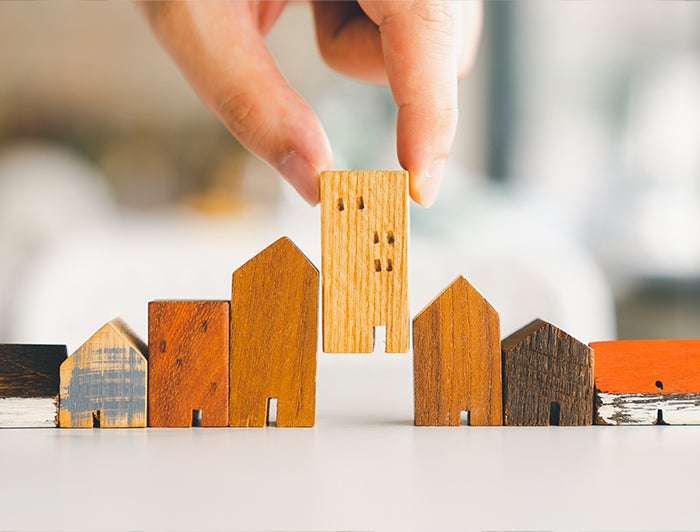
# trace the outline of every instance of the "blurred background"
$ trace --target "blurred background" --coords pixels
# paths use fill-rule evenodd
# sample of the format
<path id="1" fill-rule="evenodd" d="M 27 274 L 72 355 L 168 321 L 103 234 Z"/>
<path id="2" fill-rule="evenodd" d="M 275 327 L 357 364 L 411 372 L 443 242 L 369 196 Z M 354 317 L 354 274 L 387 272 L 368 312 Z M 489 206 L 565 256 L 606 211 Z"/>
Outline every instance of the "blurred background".
<path id="1" fill-rule="evenodd" d="M 414 315 L 457 275 L 462 274 L 500 311 L 504 336 L 537 317 L 549 320 L 585 342 L 613 338 L 700 337 L 700 4 L 683 2 L 546 2 L 486 2 L 484 36 L 474 71 L 460 85 L 460 124 L 440 199 L 431 210 L 412 206 L 411 311 Z M 120 314 L 145 337 L 148 300 L 177 298 L 228 299 L 232 271 L 278 237 L 287 234 L 319 266 L 319 210 L 310 208 L 271 170 L 245 152 L 196 97 L 129 2 L 1 2 L 0 11 L 0 342 L 66 342 L 71 352 L 104 322 Z M 354 82 L 328 70 L 316 50 L 308 4 L 290 4 L 267 39 L 281 70 L 317 112 L 329 135 L 338 169 L 398 169 L 394 144 L 395 109 L 388 89 Z"/>

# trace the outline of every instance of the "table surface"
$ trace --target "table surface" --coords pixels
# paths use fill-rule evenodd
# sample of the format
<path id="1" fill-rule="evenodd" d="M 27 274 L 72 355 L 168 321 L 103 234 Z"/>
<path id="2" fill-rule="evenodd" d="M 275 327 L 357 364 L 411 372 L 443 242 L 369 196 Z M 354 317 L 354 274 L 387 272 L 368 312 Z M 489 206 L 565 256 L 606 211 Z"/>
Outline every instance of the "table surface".
<path id="1" fill-rule="evenodd" d="M 627 530 L 700 530 L 700 427 L 550 427 L 534 428 L 488 427 L 421 428 L 412 426 L 412 377 L 409 357 L 398 355 L 346 356 L 324 355 L 319 363 L 317 426 L 312 429 L 131 429 L 112 430 L 0 429 L 0 530 Z"/>

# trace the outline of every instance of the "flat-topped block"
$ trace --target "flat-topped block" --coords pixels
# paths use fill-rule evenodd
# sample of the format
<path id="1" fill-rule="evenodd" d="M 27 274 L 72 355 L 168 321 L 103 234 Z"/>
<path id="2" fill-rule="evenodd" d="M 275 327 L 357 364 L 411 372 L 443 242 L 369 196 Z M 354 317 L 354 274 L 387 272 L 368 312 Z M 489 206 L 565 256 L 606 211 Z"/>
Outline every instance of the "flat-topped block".
<path id="1" fill-rule="evenodd" d="M 614 425 L 639 424 L 700 424 L 700 339 L 686 340 L 626 340 L 590 343 L 596 358 L 595 387 L 596 423 Z"/>
<path id="2" fill-rule="evenodd" d="M 374 349 L 374 327 L 386 326 L 386 352 L 404 353 L 408 351 L 409 335 L 409 318 L 407 264 L 408 240 L 408 173 L 404 171 L 327 171 L 321 173 L 321 221 L 323 324 L 323 350 L 328 353 L 371 353 Z"/>
<path id="3" fill-rule="evenodd" d="M 67 354 L 66 345 L 0 344 L 0 427 L 55 427 L 57 423 L 59 386 L 59 371 L 61 363 L 66 359 Z"/>
<path id="4" fill-rule="evenodd" d="M 148 425 L 152 427 L 222 427 L 228 425 L 229 381 L 229 313 L 230 303 L 226 301 L 154 301 L 149 303 L 149 364 Z"/>

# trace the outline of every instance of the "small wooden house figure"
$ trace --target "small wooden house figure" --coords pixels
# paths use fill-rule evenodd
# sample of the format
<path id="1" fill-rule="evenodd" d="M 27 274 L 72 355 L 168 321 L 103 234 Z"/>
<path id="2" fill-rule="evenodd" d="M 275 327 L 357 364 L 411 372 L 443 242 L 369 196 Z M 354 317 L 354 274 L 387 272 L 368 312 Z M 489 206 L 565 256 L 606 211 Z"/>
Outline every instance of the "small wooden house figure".
<path id="1" fill-rule="evenodd" d="M 315 420 L 316 367 L 318 323 L 318 270 L 288 238 L 280 238 L 233 273 L 232 288 L 230 338 L 230 402 L 229 409 L 230 427 L 260 427 L 273 423 L 280 427 L 313 427 Z M 273 414 L 276 401 L 276 420 Z"/>
<path id="2" fill-rule="evenodd" d="M 619 425 L 636 424 L 682 425 L 687 424 L 700 424 L 700 340 L 631 340 L 596 342 L 590 344 L 594 351 L 596 360 L 595 383 L 595 424 Z"/>
<path id="3" fill-rule="evenodd" d="M 1 344 L 0 349 L 0 427 L 55 427 L 57 423 L 59 383 L 59 369 L 67 354 L 66 345 L 56 345 Z"/>
<path id="4" fill-rule="evenodd" d="M 121 320 L 117 319 L 106 324 L 94 334 L 74 353 L 62 363 L 60 373 L 59 426 L 63 428 L 114 428 L 146 426 L 147 376 L 147 348 Z"/>
<path id="5" fill-rule="evenodd" d="M 191 426 L 214 427 L 228 426 L 229 376 L 229 301 L 155 301 L 149 303 L 149 346 L 148 425 L 152 427 L 186 427 Z"/>
<path id="6" fill-rule="evenodd" d="M 386 352 L 403 353 L 408 351 L 409 339 L 409 309 L 407 268 L 408 238 L 408 173 L 404 171 L 325 171 L 320 176 L 321 204 L 322 288 L 323 308 L 323 350 L 328 353 L 371 353 L 374 349 L 374 327 L 386 326 Z"/>
<path id="7" fill-rule="evenodd" d="M 504 424 L 526 426 L 559 425 L 591 425 L 593 420 L 593 352 L 589 347 L 547 322 L 537 319 L 502 341 L 504 402 Z"/>
<path id="8" fill-rule="evenodd" d="M 502 401 L 499 315 L 490 304 L 465 278 L 460 276 L 413 319 L 415 420 L 415 425 L 459 425 L 463 422 L 472 425 L 502 425 Z"/>

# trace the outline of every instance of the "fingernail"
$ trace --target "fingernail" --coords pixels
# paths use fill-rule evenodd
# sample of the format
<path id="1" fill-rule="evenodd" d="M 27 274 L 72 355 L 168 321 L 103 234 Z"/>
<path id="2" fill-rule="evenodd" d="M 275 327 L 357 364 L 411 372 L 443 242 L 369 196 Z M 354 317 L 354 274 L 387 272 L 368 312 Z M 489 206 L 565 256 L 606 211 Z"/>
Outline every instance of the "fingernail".
<path id="1" fill-rule="evenodd" d="M 318 173 L 303 155 L 295 151 L 291 151 L 284 156 L 278 168 L 283 177 L 288 181 L 309 204 L 313 206 L 319 202 L 319 196 Z"/>
<path id="2" fill-rule="evenodd" d="M 427 174 L 426 174 L 420 187 L 420 202 L 424 207 L 428 207 L 432 206 L 437 198 L 444 169 L 445 163 L 445 159 L 440 159 L 433 162 L 430 166 Z"/>

